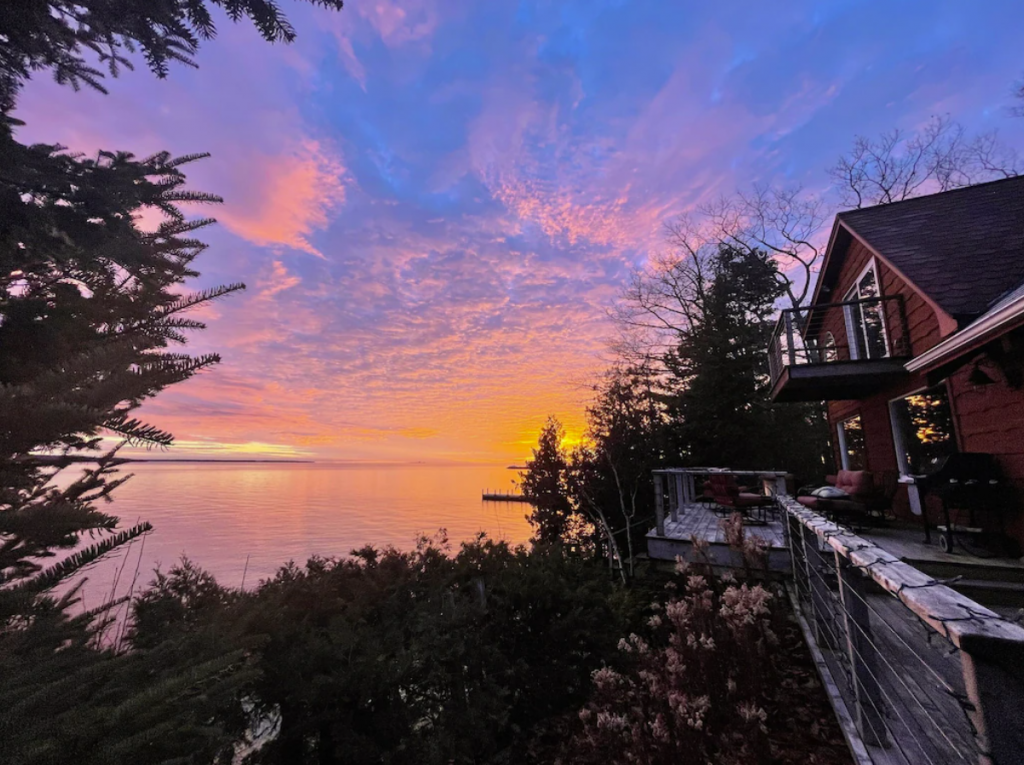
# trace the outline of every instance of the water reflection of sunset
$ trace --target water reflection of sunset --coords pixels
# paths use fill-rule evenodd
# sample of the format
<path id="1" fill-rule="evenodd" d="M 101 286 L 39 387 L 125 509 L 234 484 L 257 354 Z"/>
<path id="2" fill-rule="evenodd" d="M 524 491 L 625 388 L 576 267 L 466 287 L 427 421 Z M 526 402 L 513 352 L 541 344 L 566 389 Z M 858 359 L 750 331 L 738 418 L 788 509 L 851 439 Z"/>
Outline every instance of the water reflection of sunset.
<path id="1" fill-rule="evenodd" d="M 482 489 L 512 491 L 517 472 L 500 466 L 281 464 L 276 465 L 147 463 L 128 466 L 135 477 L 119 489 L 111 509 L 130 523 L 141 517 L 156 527 L 143 546 L 139 541 L 120 549 L 90 573 L 85 592 L 86 606 L 108 595 L 119 567 L 124 567 L 118 592 L 127 591 L 127 582 L 142 555 L 139 585 L 149 581 L 156 564 L 166 569 L 185 553 L 227 585 L 239 585 L 244 574 L 251 585 L 291 559 L 303 563 L 310 555 L 343 556 L 366 544 L 411 548 L 420 535 L 434 535 L 443 527 L 455 545 L 482 532 L 513 543 L 525 542 L 532 532 L 525 518 L 529 505 L 481 502 Z"/>

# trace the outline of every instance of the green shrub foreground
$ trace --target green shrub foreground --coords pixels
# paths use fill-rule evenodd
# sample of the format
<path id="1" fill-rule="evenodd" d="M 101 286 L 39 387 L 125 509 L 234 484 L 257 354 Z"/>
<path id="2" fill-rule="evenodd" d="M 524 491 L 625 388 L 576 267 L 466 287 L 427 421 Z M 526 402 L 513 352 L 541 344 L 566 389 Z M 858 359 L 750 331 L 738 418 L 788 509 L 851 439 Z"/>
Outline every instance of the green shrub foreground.
<path id="1" fill-rule="evenodd" d="M 78 644 L 65 639 L 77 630 L 56 614 L 0 636 L 0 674 L 5 680 L 0 697 L 0 761 L 25 763 L 192 762 L 227 762 L 246 749 L 251 763 L 390 763 L 519 762 L 542 757 L 541 750 L 562 738 L 559 729 L 586 700 L 592 672 L 611 656 L 629 618 L 631 595 L 614 587 L 601 565 L 543 551 L 530 552 L 480 538 L 453 551 L 442 542 L 424 542 L 411 552 L 365 549 L 344 560 L 311 559 L 303 568 L 290 564 L 250 593 L 225 589 L 187 561 L 158 578 L 134 604 L 134 622 L 118 654 L 89 642 L 89 629 L 80 624 Z M 66 640 L 63 649 L 53 650 L 56 639 Z"/>
<path id="2" fill-rule="evenodd" d="M 601 562 L 567 554 L 557 546 L 528 550 L 481 538 L 453 549 L 442 539 L 424 540 L 411 552 L 365 548 L 344 559 L 311 559 L 305 566 L 289 565 L 251 591 L 227 590 L 187 559 L 157 578 L 133 603 L 133 620 L 117 641 L 118 627 L 97 631 L 84 620 L 69 620 L 52 604 L 21 625 L 0 633 L 0 762 L 39 765 L 62 763 L 423 763 L 777 763 L 776 708 L 794 716 L 776 660 L 779 625 L 786 612 L 775 608 L 779 594 L 693 567 L 667 577 L 649 572 L 625 589 Z M 827 731 L 806 741 L 786 745 L 812 759 L 819 743 L 834 754 L 837 735 Z M 828 707 L 804 702 L 819 728 L 828 726 Z"/>

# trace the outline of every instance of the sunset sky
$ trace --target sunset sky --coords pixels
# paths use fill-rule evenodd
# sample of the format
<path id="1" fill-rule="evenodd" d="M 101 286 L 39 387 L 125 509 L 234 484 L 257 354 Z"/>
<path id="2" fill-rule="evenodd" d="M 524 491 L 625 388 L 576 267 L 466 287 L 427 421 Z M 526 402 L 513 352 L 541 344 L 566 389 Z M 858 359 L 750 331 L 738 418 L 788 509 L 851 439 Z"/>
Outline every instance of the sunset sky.
<path id="1" fill-rule="evenodd" d="M 874 135 L 892 127 L 913 129 L 935 114 L 950 114 L 973 130 L 999 129 L 1005 141 L 1024 149 L 1024 121 L 1007 116 L 1011 87 L 1024 73 L 1024 3 L 926 0 L 911 2 L 525 2 L 438 0 L 349 0 L 341 14 L 283 2 L 300 36 L 293 46 L 269 46 L 247 25 L 220 24 L 220 38 L 204 47 L 198 72 L 178 65 L 164 82 L 141 70 L 109 83 L 112 95 L 71 91 L 40 78 L 28 84 L 20 101 L 21 139 L 59 143 L 90 154 L 100 148 L 214 154 L 189 170 L 191 187 L 223 195 L 195 288 L 242 280 L 249 289 L 201 313 L 211 328 L 195 337 L 192 350 L 221 352 L 220 367 L 160 395 L 142 414 L 179 438 L 170 456 L 306 456 L 325 459 L 510 461 L 523 458 L 547 414 L 558 414 L 573 435 L 580 431 L 587 384 L 601 367 L 611 329 L 606 316 L 631 270 L 662 246 L 664 221 L 704 201 L 758 181 L 826 189 L 825 170 L 858 134 Z"/>

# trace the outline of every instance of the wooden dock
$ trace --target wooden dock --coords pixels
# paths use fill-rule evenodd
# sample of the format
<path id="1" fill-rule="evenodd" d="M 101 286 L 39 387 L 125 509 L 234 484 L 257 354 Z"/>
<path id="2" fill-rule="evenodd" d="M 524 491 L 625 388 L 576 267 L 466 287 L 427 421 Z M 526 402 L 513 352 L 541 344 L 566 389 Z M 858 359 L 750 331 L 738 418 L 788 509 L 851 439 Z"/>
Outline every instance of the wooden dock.
<path id="1" fill-rule="evenodd" d="M 482 500 L 493 502 L 513 502 L 528 503 L 529 499 L 520 493 L 485 490 L 482 493 Z"/>

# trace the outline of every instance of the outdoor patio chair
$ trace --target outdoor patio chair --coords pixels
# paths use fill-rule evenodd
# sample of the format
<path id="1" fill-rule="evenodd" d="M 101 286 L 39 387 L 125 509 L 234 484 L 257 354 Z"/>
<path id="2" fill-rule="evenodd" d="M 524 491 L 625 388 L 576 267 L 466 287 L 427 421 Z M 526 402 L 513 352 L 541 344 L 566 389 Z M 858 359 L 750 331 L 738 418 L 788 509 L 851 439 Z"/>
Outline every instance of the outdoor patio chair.
<path id="1" fill-rule="evenodd" d="M 734 475 L 711 475 L 709 479 L 710 490 L 716 504 L 720 507 L 732 511 L 739 511 L 746 517 L 751 518 L 750 511 L 758 509 L 761 513 L 760 521 L 765 523 L 767 511 L 775 507 L 776 501 L 774 497 L 743 491 L 744 487 L 740 487 Z"/>
<path id="2" fill-rule="evenodd" d="M 699 490 L 695 498 L 696 502 L 710 508 L 714 509 L 716 504 L 710 481 L 710 480 L 698 481 L 697 487 Z"/>

